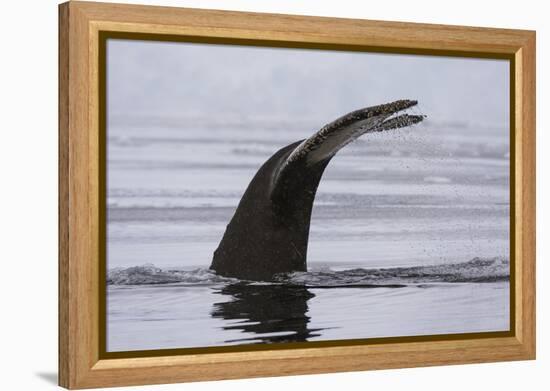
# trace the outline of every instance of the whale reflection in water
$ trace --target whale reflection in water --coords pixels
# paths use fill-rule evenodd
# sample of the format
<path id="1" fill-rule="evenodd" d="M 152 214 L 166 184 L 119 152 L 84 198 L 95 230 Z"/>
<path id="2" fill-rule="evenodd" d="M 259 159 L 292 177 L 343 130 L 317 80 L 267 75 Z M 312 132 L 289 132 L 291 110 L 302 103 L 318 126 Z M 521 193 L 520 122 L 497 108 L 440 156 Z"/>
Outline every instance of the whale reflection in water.
<path id="1" fill-rule="evenodd" d="M 311 318 L 306 315 L 308 311 L 308 300 L 316 296 L 305 287 L 293 285 L 279 284 L 253 284 L 241 282 L 225 286 L 215 293 L 231 297 L 230 301 L 215 303 L 211 313 L 212 317 L 233 321 L 223 326 L 223 330 L 239 330 L 249 336 L 224 342 L 233 343 L 237 342 L 248 343 L 304 342 L 313 337 L 319 336 L 322 329 L 313 329 L 308 327 Z"/>

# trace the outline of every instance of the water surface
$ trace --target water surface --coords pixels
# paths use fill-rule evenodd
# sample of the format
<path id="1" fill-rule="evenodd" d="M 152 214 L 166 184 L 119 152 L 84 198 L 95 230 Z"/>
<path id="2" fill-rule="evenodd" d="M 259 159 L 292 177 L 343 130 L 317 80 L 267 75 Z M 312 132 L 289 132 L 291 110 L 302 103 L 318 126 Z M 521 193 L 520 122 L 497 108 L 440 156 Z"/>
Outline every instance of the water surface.
<path id="1" fill-rule="evenodd" d="M 288 121 L 261 118 L 227 119 L 222 126 L 211 119 L 188 117 L 169 120 L 141 121 L 111 118 L 108 133 L 108 265 L 107 342 L 109 351 L 215 346 L 233 344 L 264 343 L 439 334 L 509 330 L 509 162 L 507 129 L 468 124 L 425 123 L 412 129 L 368 135 L 342 150 L 325 171 L 314 206 L 308 252 L 309 273 L 281 276 L 277 283 L 254 283 L 222 278 L 208 271 L 212 255 L 249 181 L 262 163 L 278 149 L 311 134 L 322 125 L 314 121 Z"/>

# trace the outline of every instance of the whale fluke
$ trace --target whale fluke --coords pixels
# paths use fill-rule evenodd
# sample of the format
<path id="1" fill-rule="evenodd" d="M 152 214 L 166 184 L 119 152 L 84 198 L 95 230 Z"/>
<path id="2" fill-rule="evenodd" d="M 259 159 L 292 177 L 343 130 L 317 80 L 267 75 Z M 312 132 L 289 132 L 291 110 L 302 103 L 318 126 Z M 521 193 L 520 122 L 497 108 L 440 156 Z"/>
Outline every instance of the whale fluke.
<path id="1" fill-rule="evenodd" d="M 250 183 L 243 196 L 232 219 L 228 225 L 221 241 L 214 254 L 210 268 L 220 275 L 248 280 L 263 281 L 271 281 L 276 274 L 307 270 L 306 257 L 311 213 L 316 191 L 325 168 L 339 150 L 365 133 L 377 132 L 406 127 L 420 122 L 426 117 L 422 115 L 397 114 L 416 105 L 418 101 L 410 100 L 400 100 L 394 102 L 361 109 L 351 112 L 326 125 L 310 137 L 288 145 L 278 151 L 262 165 Z"/>

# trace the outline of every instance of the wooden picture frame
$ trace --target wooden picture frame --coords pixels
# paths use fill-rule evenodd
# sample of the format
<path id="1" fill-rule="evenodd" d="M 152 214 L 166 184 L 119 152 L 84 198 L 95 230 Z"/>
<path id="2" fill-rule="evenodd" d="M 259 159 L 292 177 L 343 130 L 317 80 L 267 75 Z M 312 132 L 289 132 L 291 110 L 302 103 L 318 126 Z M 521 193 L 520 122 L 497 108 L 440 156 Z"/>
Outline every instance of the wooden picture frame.
<path id="1" fill-rule="evenodd" d="M 535 32 L 531 31 L 267 14 L 71 1 L 59 6 L 59 384 L 69 389 L 319 373 L 531 359 L 535 359 Z M 105 233 L 103 172 L 105 168 L 104 140 L 100 136 L 105 114 L 101 96 L 104 75 L 100 71 L 101 61 L 105 53 L 104 40 L 106 32 L 110 34 L 141 34 L 144 39 L 228 43 L 278 47 L 309 47 L 344 50 L 509 59 L 511 66 L 511 206 L 511 323 L 511 332 L 421 338 L 389 338 L 364 342 L 334 343 L 242 350 L 209 351 L 201 350 L 144 356 L 106 356 L 102 350 L 102 326 L 105 310 L 101 297 L 103 265 L 98 261 L 104 256 L 101 238 Z"/>

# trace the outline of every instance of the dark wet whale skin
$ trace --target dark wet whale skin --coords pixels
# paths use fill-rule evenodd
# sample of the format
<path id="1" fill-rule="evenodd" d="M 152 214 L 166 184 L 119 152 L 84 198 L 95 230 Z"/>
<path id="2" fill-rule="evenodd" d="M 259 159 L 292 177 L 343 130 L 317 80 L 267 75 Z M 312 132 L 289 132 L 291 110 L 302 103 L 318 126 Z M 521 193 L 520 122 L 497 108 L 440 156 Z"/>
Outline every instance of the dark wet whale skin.
<path id="1" fill-rule="evenodd" d="M 274 275 L 291 271 L 307 271 L 307 250 L 312 208 L 318 186 L 323 173 L 331 157 L 307 167 L 305 161 L 296 162 L 303 167 L 294 167 L 290 175 L 286 175 L 274 185 L 274 179 L 279 169 L 291 153 L 303 140 L 282 148 L 263 164 L 252 180 L 243 196 L 233 217 L 227 227 L 224 235 L 214 254 L 210 268 L 222 275 L 246 280 L 265 281 L 272 280 Z"/>
<path id="2" fill-rule="evenodd" d="M 228 277 L 234 277 L 245 280 L 266 281 L 272 280 L 279 273 L 307 271 L 306 259 L 312 207 L 320 180 L 327 165 L 340 149 L 367 132 L 377 132 L 405 127 L 421 122 L 426 116 L 404 114 L 392 117 L 395 114 L 416 105 L 416 100 L 400 100 L 389 103 L 353 111 L 326 125 L 306 140 L 298 141 L 283 148 L 274 154 L 259 170 L 249 185 L 238 206 L 213 257 L 211 268 L 218 274 Z"/>

